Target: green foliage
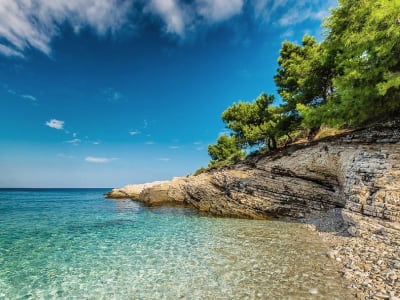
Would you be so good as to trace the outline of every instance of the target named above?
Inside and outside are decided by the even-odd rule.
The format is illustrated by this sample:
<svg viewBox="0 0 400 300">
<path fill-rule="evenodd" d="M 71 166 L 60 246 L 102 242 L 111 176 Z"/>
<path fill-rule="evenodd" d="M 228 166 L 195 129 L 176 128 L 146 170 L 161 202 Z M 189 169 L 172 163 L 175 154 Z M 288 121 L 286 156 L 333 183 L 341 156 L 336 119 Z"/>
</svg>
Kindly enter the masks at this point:
<svg viewBox="0 0 400 300">
<path fill-rule="evenodd" d="M 370 122 L 393 118 L 400 114 L 400 0 L 339 0 L 339 5 L 325 21 L 325 40 L 319 43 L 314 37 L 305 35 L 300 45 L 286 41 L 282 43 L 278 61 L 279 67 L 274 79 L 283 102 L 280 106 L 273 106 L 274 96 L 262 94 L 253 102 L 238 102 L 227 108 L 222 115 L 223 120 L 232 132 L 232 137 L 225 136 L 219 137 L 217 145 L 209 145 L 209 153 L 212 159 L 210 165 L 222 166 L 243 157 L 244 153 L 241 149 L 256 146 L 267 146 L 269 150 L 276 148 L 277 141 L 284 144 L 291 141 L 291 132 L 298 132 L 299 128 L 310 128 L 312 133 L 323 124 L 336 128 L 343 127 L 356 127 Z"/>
<path fill-rule="evenodd" d="M 319 127 L 322 123 L 337 127 L 346 126 L 356 126 L 375 120 L 379 120 L 392 117 L 400 113 L 400 2 L 391 0 L 340 0 L 339 5 L 325 21 L 326 39 L 321 43 L 317 43 L 313 37 L 305 36 L 301 46 L 288 42 L 283 42 L 278 62 L 280 66 L 275 77 L 279 93 L 285 102 L 284 106 L 293 113 L 299 113 L 303 119 L 303 125 L 310 127 Z"/>
<path fill-rule="evenodd" d="M 240 149 L 237 144 L 235 136 L 229 136 L 225 134 L 219 137 L 216 144 L 208 146 L 208 153 L 212 159 L 210 162 L 209 167 L 216 167 L 224 165 L 229 165 L 238 161 L 243 160 L 245 156 L 245 152 Z"/>
<path fill-rule="evenodd" d="M 199 169 L 195 171 L 194 175 L 196 176 L 201 174 L 207 171 L 207 168 L 203 167 L 200 167 Z"/>
<path fill-rule="evenodd" d="M 243 102 L 235 103 L 224 111 L 222 115 L 222 120 L 226 123 L 228 128 L 232 130 L 238 144 L 242 147 L 250 147 L 258 145 L 267 145 L 271 149 L 276 148 L 276 139 L 282 134 L 284 117 L 281 116 L 281 112 L 278 107 L 271 106 L 274 100 L 274 96 L 270 95 L 262 94 L 252 103 L 248 102 Z"/>
<path fill-rule="evenodd" d="M 336 126 L 356 126 L 371 121 L 389 118 L 400 112 L 400 2 L 389 0 L 339 0 L 339 7 L 333 10 L 331 16 L 326 19 L 324 26 L 328 29 L 326 38 L 322 45 L 335 68 L 333 80 L 335 95 L 325 104 L 313 109 L 302 106 L 298 107 L 305 119 L 307 124 L 312 124 L 318 119 L 324 123 Z"/>
<path fill-rule="evenodd" d="M 333 11 L 332 15 L 327 21 L 326 26 L 331 30 L 327 40 L 327 46 L 340 52 L 337 57 L 337 67 L 340 71 L 335 81 L 340 97 L 339 105 L 343 106 L 344 118 L 351 124 L 357 124 L 369 119 L 373 119 L 400 110 L 400 95 L 400 2 L 391 0 L 357 1 L 341 0 L 339 8 Z"/>
<path fill-rule="evenodd" d="M 274 77 L 275 82 L 278 88 L 278 92 L 285 102 L 282 107 L 289 112 L 296 113 L 295 109 L 297 104 L 302 104 L 315 106 L 325 102 L 332 93 L 332 86 L 333 66 L 321 44 L 317 42 L 315 38 L 305 34 L 301 46 L 287 41 L 283 42 L 278 60 L 279 67 L 277 73 Z"/>
</svg>

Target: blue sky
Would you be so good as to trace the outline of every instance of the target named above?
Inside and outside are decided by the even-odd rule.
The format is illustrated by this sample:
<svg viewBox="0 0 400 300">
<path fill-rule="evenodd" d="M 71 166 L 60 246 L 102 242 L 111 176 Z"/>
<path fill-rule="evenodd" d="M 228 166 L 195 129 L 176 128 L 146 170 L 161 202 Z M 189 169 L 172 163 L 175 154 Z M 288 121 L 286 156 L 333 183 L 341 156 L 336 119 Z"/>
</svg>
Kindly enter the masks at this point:
<svg viewBox="0 0 400 300">
<path fill-rule="evenodd" d="M 328 14 L 328 8 L 336 5 L 336 1 L 249 0 L 32 0 L 5 0 L 0 2 L 0 140 L 0 187 L 113 187 L 187 175 L 208 164 L 207 145 L 214 142 L 224 129 L 220 116 L 225 108 L 237 100 L 251 101 L 263 92 L 276 94 L 273 77 L 281 43 L 284 39 L 299 42 L 305 33 L 321 36 L 321 19 Z"/>
</svg>

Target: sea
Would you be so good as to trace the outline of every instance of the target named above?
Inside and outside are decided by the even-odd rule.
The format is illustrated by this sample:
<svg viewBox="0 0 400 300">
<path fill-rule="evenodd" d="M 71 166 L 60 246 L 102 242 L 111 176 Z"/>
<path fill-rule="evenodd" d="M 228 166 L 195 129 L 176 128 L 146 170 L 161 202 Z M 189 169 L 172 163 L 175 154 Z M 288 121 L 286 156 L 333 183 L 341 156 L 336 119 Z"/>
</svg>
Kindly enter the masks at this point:
<svg viewBox="0 0 400 300">
<path fill-rule="evenodd" d="M 187 207 L 147 207 L 128 199 L 118 200 L 105 199 L 104 194 L 110 189 L 0 189 L 0 299 L 351 299 L 335 263 L 326 256 L 328 249 L 314 233 L 295 223 L 266 220 L 248 220 L 207 216 Z"/>
</svg>

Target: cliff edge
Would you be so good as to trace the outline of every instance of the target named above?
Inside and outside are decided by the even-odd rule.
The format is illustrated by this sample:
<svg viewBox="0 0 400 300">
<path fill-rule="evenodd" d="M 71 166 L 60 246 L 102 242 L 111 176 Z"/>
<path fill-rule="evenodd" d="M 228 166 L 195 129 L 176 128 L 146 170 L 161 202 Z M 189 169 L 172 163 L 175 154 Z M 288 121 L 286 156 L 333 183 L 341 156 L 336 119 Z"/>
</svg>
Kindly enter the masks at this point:
<svg viewBox="0 0 400 300">
<path fill-rule="evenodd" d="M 220 216 L 252 218 L 284 217 L 301 218 L 327 211 L 334 208 L 340 208 L 345 222 L 349 227 L 349 234 L 356 236 L 368 230 L 384 230 L 388 232 L 400 232 L 400 120 L 309 143 L 289 146 L 273 154 L 253 155 L 242 162 L 227 168 L 209 171 L 196 176 L 175 178 L 171 181 L 149 183 L 141 185 L 129 185 L 119 189 L 114 189 L 106 195 L 111 198 L 131 198 L 149 205 L 159 205 L 165 203 L 182 203 L 191 205 L 201 211 Z"/>
<path fill-rule="evenodd" d="M 196 176 L 175 178 L 171 181 L 137 185 L 129 185 L 112 191 L 106 195 L 111 198 L 130 198 L 148 205 L 161 205 L 167 203 L 174 203 L 190 205 L 201 211 L 220 216 L 251 218 L 266 218 L 273 217 L 295 219 L 307 224 L 306 226 L 316 231 L 332 248 L 326 255 L 341 265 L 341 272 L 344 278 L 355 291 L 354 296 L 358 299 L 400 299 L 400 120 L 316 141 L 287 147 L 273 154 L 253 155 L 242 162 L 227 168 L 208 171 Z"/>
</svg>

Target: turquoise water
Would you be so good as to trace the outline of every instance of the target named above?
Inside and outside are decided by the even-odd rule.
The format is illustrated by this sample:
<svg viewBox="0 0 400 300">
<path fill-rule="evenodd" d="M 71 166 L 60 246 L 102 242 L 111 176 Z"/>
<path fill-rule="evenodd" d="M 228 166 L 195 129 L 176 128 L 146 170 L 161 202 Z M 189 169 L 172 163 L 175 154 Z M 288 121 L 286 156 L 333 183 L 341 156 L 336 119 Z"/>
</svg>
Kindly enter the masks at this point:
<svg viewBox="0 0 400 300">
<path fill-rule="evenodd" d="M 104 190 L 0 190 L 0 299 L 314 299 L 345 299 L 349 298 L 335 267 L 325 254 L 327 250 L 314 235 L 297 224 L 274 221 L 261 221 L 215 218 L 203 216 L 188 208 L 147 208 L 129 200 L 108 200 L 103 197 Z"/>
</svg>

